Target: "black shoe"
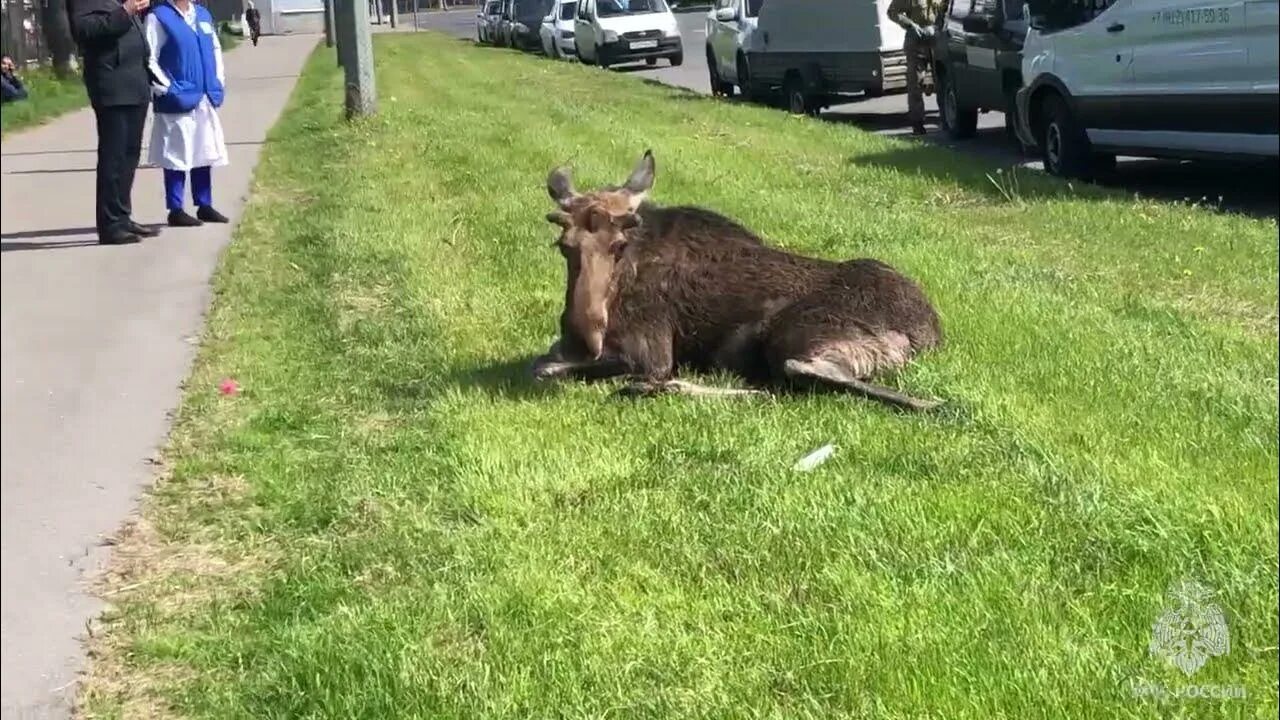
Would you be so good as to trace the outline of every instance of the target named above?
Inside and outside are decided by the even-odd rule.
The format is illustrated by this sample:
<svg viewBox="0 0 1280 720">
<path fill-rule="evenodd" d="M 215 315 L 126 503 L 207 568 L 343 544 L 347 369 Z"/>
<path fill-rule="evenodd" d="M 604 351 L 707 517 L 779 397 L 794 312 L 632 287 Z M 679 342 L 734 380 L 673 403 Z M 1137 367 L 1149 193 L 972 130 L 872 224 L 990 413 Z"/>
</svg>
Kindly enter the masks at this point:
<svg viewBox="0 0 1280 720">
<path fill-rule="evenodd" d="M 923 123 L 918 123 L 912 125 L 912 135 L 926 135 L 926 129 Z"/>
<path fill-rule="evenodd" d="M 134 244 L 140 242 L 141 238 L 136 234 L 124 229 L 100 233 L 98 241 L 100 245 L 121 245 Z"/>
<path fill-rule="evenodd" d="M 127 231 L 143 238 L 159 236 L 160 232 L 157 228 L 146 226 L 130 221 L 126 227 Z"/>
<path fill-rule="evenodd" d="M 203 225 L 201 221 L 191 216 L 183 210 L 174 210 L 169 213 L 168 218 L 168 224 L 173 227 L 193 227 Z"/>
<path fill-rule="evenodd" d="M 197 218 L 203 221 L 213 223 L 228 223 L 229 219 L 210 206 L 201 206 L 197 211 Z"/>
</svg>

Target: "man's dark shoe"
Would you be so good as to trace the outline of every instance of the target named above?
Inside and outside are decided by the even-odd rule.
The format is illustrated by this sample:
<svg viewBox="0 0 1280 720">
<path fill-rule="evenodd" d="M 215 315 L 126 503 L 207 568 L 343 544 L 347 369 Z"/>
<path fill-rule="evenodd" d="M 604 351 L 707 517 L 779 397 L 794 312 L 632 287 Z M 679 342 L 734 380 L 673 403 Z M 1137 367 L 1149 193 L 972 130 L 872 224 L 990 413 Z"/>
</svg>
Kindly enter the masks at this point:
<svg viewBox="0 0 1280 720">
<path fill-rule="evenodd" d="M 229 219 L 211 206 L 201 206 L 197 211 L 197 218 L 205 222 L 216 223 L 228 223 Z"/>
<path fill-rule="evenodd" d="M 200 220 L 191 216 L 182 209 L 171 211 L 168 216 L 168 224 L 172 227 L 192 227 L 199 226 L 203 224 Z"/>
<path fill-rule="evenodd" d="M 124 229 L 101 233 L 98 242 L 102 245 L 122 245 L 139 243 L 141 238 L 137 235 Z"/>
<path fill-rule="evenodd" d="M 127 226 L 127 231 L 143 238 L 154 237 L 158 236 L 161 232 L 157 229 L 152 227 L 146 226 L 131 221 Z"/>
<path fill-rule="evenodd" d="M 926 130 L 925 126 L 921 123 L 917 123 L 912 126 L 912 135 L 922 135 L 926 134 Z"/>
</svg>

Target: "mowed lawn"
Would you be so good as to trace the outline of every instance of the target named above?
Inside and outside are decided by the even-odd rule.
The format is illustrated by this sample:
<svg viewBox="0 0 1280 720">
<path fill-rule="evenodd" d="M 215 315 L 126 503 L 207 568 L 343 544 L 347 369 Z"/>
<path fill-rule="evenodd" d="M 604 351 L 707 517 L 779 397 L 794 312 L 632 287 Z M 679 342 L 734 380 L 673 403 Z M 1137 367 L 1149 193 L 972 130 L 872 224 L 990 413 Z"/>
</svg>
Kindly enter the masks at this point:
<svg viewBox="0 0 1280 720">
<path fill-rule="evenodd" d="M 229 718 L 1108 718 L 1217 715 L 1274 718 L 1277 704 L 1277 224 L 1154 202 L 997 170 L 974 158 L 761 108 L 712 101 L 628 77 L 421 34 L 376 38 L 381 115 L 351 126 L 340 120 L 341 79 L 329 52 L 315 55 L 265 151 L 249 210 L 217 276 L 215 305 L 158 484 L 140 522 L 120 535 L 115 572 L 103 584 L 112 608 L 95 632 L 85 708 L 90 716 Z M 887 383 L 948 401 L 937 413 L 911 416 L 842 394 L 770 399 L 616 399 L 613 385 L 533 385 L 525 366 L 555 338 L 565 281 L 543 181 L 553 164 L 572 163 L 580 188 L 621 181 L 645 147 L 657 155 L 656 201 L 703 204 L 737 218 L 779 246 L 829 258 L 877 256 L 921 281 L 943 316 L 947 344 Z M 1189 678 L 1147 652 L 1169 585 L 1188 576 L 1214 591 L 1228 623 L 1231 649 Z M 1245 699 L 1159 703 L 1134 698 L 1132 682 L 1243 686 Z M 831 441 L 837 453 L 811 473 L 792 471 L 796 459 Z M 237 395 L 217 391 L 226 377 L 241 384 Z"/>
</svg>

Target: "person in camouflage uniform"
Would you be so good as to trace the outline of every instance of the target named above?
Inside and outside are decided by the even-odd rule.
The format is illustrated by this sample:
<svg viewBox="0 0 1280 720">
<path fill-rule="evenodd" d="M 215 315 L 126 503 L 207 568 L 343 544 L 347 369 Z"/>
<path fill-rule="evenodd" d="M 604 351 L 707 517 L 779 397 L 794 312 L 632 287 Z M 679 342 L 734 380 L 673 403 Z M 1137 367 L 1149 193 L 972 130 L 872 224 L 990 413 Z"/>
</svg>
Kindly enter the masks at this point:
<svg viewBox="0 0 1280 720">
<path fill-rule="evenodd" d="M 889 19 L 902 26 L 906 32 L 904 51 L 906 62 L 906 87 L 908 99 L 908 111 L 913 134 L 920 135 L 925 133 L 924 121 L 925 111 L 920 76 L 932 55 L 932 44 L 936 23 L 943 8 L 943 0 L 892 0 L 887 11 Z"/>
</svg>

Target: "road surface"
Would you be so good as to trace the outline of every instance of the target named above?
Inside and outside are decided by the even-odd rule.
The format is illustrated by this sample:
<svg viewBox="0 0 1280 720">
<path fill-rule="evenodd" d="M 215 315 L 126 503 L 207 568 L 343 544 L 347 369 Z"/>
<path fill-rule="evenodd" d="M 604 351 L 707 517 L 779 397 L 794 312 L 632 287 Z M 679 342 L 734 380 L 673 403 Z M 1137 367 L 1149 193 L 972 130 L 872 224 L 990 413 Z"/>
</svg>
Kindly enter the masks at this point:
<svg viewBox="0 0 1280 720">
<path fill-rule="evenodd" d="M 1199 202 L 1231 211 L 1272 218 L 1280 215 L 1280 165 L 1274 162 L 1245 165 L 1226 163 L 1184 163 L 1122 157 L 1117 174 L 1103 182 L 1133 193 L 1169 200 Z M 611 71 L 622 72 L 707 94 L 710 90 L 705 54 L 705 11 L 676 13 L 685 48 L 684 64 L 673 68 L 663 60 L 655 67 L 640 65 L 614 67 Z M 925 103 L 930 112 L 930 131 L 924 141 L 961 151 L 975 153 L 1010 164 L 1040 169 L 1039 161 L 1023 155 L 1015 142 L 1005 135 L 1003 113 L 992 112 L 979 115 L 979 133 L 974 139 L 958 142 L 949 140 L 937 126 L 935 97 L 927 97 Z M 879 134 L 911 137 L 904 94 L 895 94 L 834 107 L 822 113 L 823 119 L 854 125 Z M 455 11 L 420 13 L 416 26 L 465 38 L 476 38 L 474 7 Z"/>
<path fill-rule="evenodd" d="M 168 434 L 168 412 L 177 406 L 202 325 L 210 276 L 233 230 L 228 224 L 169 230 L 138 245 L 110 247 L 96 245 L 93 202 L 96 135 L 93 116 L 86 108 L 42 127 L 6 136 L 3 144 L 0 267 L 0 464 L 2 555 L 0 634 L 3 679 L 0 718 L 67 718 L 84 655 L 78 637 L 101 605 L 83 591 L 85 579 L 106 559 L 101 540 L 114 534 L 135 508 L 138 495 L 152 479 L 150 459 Z M 247 43 L 226 54 L 228 97 L 221 115 L 230 155 L 230 166 L 213 170 L 215 203 L 228 216 L 238 218 L 263 139 L 278 117 L 317 36 L 266 37 L 257 48 Z M 132 203 L 139 223 L 159 223 L 165 216 L 160 170 L 144 168 L 138 172 Z"/>
</svg>

